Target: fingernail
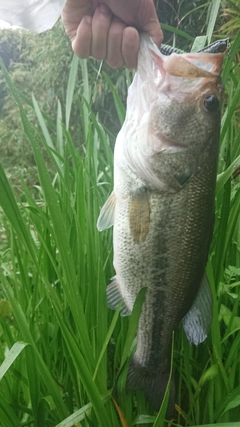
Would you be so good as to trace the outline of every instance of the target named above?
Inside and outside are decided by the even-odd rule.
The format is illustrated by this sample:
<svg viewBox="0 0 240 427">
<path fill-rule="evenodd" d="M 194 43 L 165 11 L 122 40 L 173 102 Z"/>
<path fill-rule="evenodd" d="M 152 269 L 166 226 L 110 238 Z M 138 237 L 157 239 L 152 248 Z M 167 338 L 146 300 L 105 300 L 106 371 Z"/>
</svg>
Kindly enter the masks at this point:
<svg viewBox="0 0 240 427">
<path fill-rule="evenodd" d="M 99 6 L 99 10 L 102 14 L 106 15 L 110 15 L 111 13 L 110 9 L 104 4 L 102 2 Z"/>
<path fill-rule="evenodd" d="M 84 17 L 85 21 L 86 24 L 90 25 L 92 22 L 92 17 L 87 15 L 87 16 Z"/>
</svg>

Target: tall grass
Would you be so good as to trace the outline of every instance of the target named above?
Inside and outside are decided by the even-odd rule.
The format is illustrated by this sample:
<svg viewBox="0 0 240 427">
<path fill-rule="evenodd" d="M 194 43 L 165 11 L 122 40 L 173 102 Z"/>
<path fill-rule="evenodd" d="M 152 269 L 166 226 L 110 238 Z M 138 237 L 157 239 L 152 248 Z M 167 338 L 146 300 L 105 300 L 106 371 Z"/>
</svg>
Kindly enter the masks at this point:
<svg viewBox="0 0 240 427">
<path fill-rule="evenodd" d="M 0 171 L 1 240 L 0 301 L 0 427 L 35 426 L 42 427 L 99 426 L 103 427 L 145 425 L 161 427 L 164 422 L 165 406 L 158 415 L 152 413 L 141 393 L 125 393 L 124 389 L 117 395 L 111 391 L 134 348 L 134 339 L 144 294 L 140 294 L 130 318 L 120 318 L 119 311 L 113 312 L 107 309 L 105 293 L 106 286 L 113 274 L 111 232 L 98 233 L 96 223 L 100 208 L 111 192 L 113 175 L 113 158 L 107 134 L 91 110 L 91 90 L 87 78 L 87 63 L 74 58 L 69 78 L 64 119 L 60 102 L 55 124 L 44 118 L 34 97 L 31 102 L 39 123 L 39 128 L 33 128 L 24 110 L 22 94 L 13 86 L 5 70 L 5 78 L 18 106 L 25 133 L 32 147 L 38 171 L 38 181 L 34 193 L 21 181 L 22 195 L 14 195 L 2 167 Z M 227 427 L 240 426 L 240 246 L 240 181 L 236 171 L 240 164 L 240 134 L 239 130 L 240 68 L 233 60 L 240 46 L 240 34 L 232 46 L 231 53 L 225 64 L 223 78 L 227 93 L 223 118 L 216 200 L 216 222 L 207 271 L 213 294 L 213 324 L 207 341 L 196 348 L 190 346 L 180 327 L 176 334 L 173 367 L 178 384 L 176 420 L 165 422 L 169 426 L 184 426 L 215 425 Z M 75 148 L 70 133 L 71 109 L 78 65 L 82 67 L 84 85 L 80 105 L 85 141 L 79 141 L 81 150 Z M 110 81 L 120 121 L 124 115 L 123 107 Z M 56 129 L 53 138 L 49 129 Z"/>
<path fill-rule="evenodd" d="M 21 198 L 15 197 L 1 166 L 0 169 L 0 202 L 2 209 L 1 217 L 4 225 L 2 231 L 2 267 L 0 273 L 2 302 L 6 308 L 1 318 L 1 355 L 0 424 L 5 427 L 23 425 L 46 426 L 69 426 L 81 421 L 81 425 L 117 426 L 125 424 L 125 418 L 119 406 L 111 396 L 111 388 L 115 383 L 119 368 L 123 366 L 132 349 L 132 343 L 135 335 L 144 294 L 138 296 L 130 322 L 123 320 L 119 321 L 119 309 L 116 313 L 108 312 L 106 305 L 106 283 L 113 274 L 112 264 L 111 231 L 101 235 L 95 227 L 100 208 L 111 190 L 112 182 L 112 153 L 106 133 L 89 107 L 91 93 L 87 79 L 86 61 L 81 61 L 82 71 L 86 77 L 81 106 L 81 113 L 84 130 L 84 141 L 81 141 L 82 155 L 74 146 L 68 131 L 74 84 L 77 74 L 78 60 L 74 57 L 70 75 L 67 95 L 65 126 L 62 119 L 62 109 L 59 103 L 55 139 L 51 137 L 45 120 L 33 95 L 32 104 L 39 122 L 39 129 L 34 129 L 28 119 L 23 108 L 21 95 L 12 84 L 4 68 L 4 73 L 10 89 L 18 105 L 24 129 L 33 150 L 39 175 L 38 196 L 33 197 L 23 181 Z M 132 408 L 131 397 L 127 396 L 128 406 Z M 107 347 L 110 355 L 107 359 Z"/>
</svg>

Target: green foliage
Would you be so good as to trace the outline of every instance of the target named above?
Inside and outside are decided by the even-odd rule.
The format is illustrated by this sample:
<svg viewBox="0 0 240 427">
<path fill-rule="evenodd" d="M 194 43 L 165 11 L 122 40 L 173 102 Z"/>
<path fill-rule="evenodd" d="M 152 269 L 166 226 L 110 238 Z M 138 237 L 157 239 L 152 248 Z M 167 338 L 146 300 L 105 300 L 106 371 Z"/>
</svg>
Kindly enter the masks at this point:
<svg viewBox="0 0 240 427">
<path fill-rule="evenodd" d="M 31 93 L 34 92 L 38 98 L 40 104 L 43 111 L 47 113 L 49 121 L 53 120 L 55 116 L 57 105 L 57 100 L 60 95 L 65 96 L 62 89 L 62 84 L 63 78 L 67 79 L 69 72 L 69 65 L 70 47 L 60 28 L 56 27 L 54 33 L 49 32 L 41 36 L 37 36 L 25 31 L 14 31 L 8 30 L 0 31 L 0 54 L 8 69 L 14 83 L 21 93 L 26 96 L 24 103 L 28 118 L 32 123 L 36 124 L 36 118 L 32 111 L 31 104 L 28 99 L 31 99 Z M 2 74 L 0 74 L 0 89 L 1 93 L 0 116 L 0 158 L 12 183 L 17 187 L 19 183 L 19 174 L 25 171 L 22 175 L 27 176 L 31 184 L 36 182 L 35 169 L 34 167 L 35 163 L 28 141 L 22 129 L 21 120 L 19 115 L 18 108 L 7 87 Z M 61 60 L 61 70 L 59 66 L 60 60 L 56 60 L 57 54 Z M 32 170 L 32 178 L 29 177 Z M 57 39 L 58 44 L 54 43 Z"/>
<path fill-rule="evenodd" d="M 240 25 L 240 6 L 238 1 L 236 0 L 229 0 L 225 6 L 223 13 L 225 17 L 225 23 L 222 27 L 221 30 L 225 32 L 229 35 L 233 35 L 237 33 L 239 31 Z"/>
<path fill-rule="evenodd" d="M 93 69 L 96 81 L 100 74 L 93 62 L 74 60 L 66 63 L 66 73 L 69 77 L 68 81 L 61 89 L 61 97 L 49 97 L 55 107 L 50 113 L 45 106 L 44 94 L 35 87 L 35 96 L 28 98 L 22 86 L 21 91 L 13 71 L 9 68 L 12 80 L 4 70 L 4 77 L 15 103 L 16 133 L 21 120 L 23 127 L 22 136 L 34 154 L 37 172 L 34 189 L 18 178 L 18 193 L 14 190 L 0 166 L 0 341 L 0 427 L 34 426 L 45 427 L 98 426 L 109 427 L 142 425 L 163 426 L 164 404 L 158 415 L 152 413 L 141 392 L 125 394 L 123 386 L 130 355 L 134 352 L 136 327 L 144 295 L 140 293 L 131 318 L 119 318 L 120 306 L 116 312 L 107 309 L 105 292 L 107 284 L 113 274 L 111 232 L 98 233 L 96 223 L 100 208 L 111 191 L 113 178 L 113 158 L 110 140 L 102 124 L 106 117 L 95 113 L 102 100 L 95 101 L 96 90 Z M 226 90 L 222 128 L 216 198 L 216 213 L 215 228 L 207 270 L 213 294 L 213 325 L 207 341 L 195 348 L 190 346 L 181 328 L 176 332 L 173 356 L 173 369 L 177 382 L 177 415 L 175 420 L 166 422 L 166 426 L 239 427 L 240 411 L 240 314 L 239 310 L 240 290 L 240 181 L 239 177 L 240 157 L 239 111 L 240 71 L 236 55 L 240 47 L 240 36 L 236 35 L 229 58 L 225 59 L 223 78 Z M 114 117 L 121 123 L 125 115 L 120 88 L 101 72 L 101 90 L 112 91 L 116 110 Z M 50 42 L 49 49 L 55 51 L 56 88 L 62 73 L 57 74 L 57 51 Z M 209 35 L 213 29 L 213 20 L 209 20 L 205 30 Z M 119 395 L 112 390 L 118 378 L 120 383 Z M 77 116 L 82 116 L 78 128 L 73 127 Z M 47 72 L 47 84 L 51 84 L 52 74 Z M 109 105 L 106 97 L 104 105 Z"/>
<path fill-rule="evenodd" d="M 172 44 L 176 47 L 187 51 L 191 50 L 192 43 L 195 38 L 202 35 L 207 35 L 209 39 L 209 44 L 211 38 L 221 38 L 221 35 L 216 36 L 216 27 L 218 28 L 226 22 L 225 18 L 222 14 L 222 9 L 226 2 L 218 0 L 211 1 L 201 0 L 181 0 L 183 1 L 175 0 L 155 0 L 155 3 L 158 14 L 159 20 L 162 25 L 164 36 L 164 43 L 168 44 Z"/>
<path fill-rule="evenodd" d="M 70 42 L 60 22 L 52 30 L 37 36 L 24 30 L 0 30 L 0 55 L 8 69 L 10 76 L 16 88 L 25 96 L 21 98 L 29 121 L 37 127 L 37 120 L 32 108 L 31 96 L 33 92 L 46 119 L 51 137 L 55 139 L 55 120 L 59 100 L 65 116 L 65 103 L 68 80 L 73 55 L 71 49 Z M 21 191 L 19 184 L 19 175 L 23 175 L 24 179 L 27 177 L 29 185 L 37 183 L 35 163 L 30 146 L 22 127 L 17 105 L 7 87 L 4 77 L 0 71 L 0 157 L 8 177 L 15 188 Z M 105 65 L 100 65 L 97 61 L 89 60 L 89 101 L 95 114 L 99 115 L 103 125 L 108 124 L 109 132 L 118 132 L 120 125 L 116 114 L 112 107 L 112 98 L 110 89 L 104 78 L 104 70 L 108 72 L 110 78 L 114 76 L 113 80 L 122 99 L 126 100 L 127 88 L 123 69 L 114 73 Z M 80 66 L 77 71 L 77 78 L 74 90 L 74 100 L 69 124 L 73 141 L 79 147 L 84 137 L 81 117 L 79 111 L 79 98 L 83 95 L 84 88 L 82 68 Z"/>
</svg>

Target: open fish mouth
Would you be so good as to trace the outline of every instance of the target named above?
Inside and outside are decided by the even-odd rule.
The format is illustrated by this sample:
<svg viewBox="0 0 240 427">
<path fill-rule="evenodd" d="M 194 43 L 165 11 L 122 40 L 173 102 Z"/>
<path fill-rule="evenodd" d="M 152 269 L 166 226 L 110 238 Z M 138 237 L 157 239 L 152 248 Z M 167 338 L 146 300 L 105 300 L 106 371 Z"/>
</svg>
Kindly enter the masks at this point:
<svg viewBox="0 0 240 427">
<path fill-rule="evenodd" d="M 162 54 L 154 43 L 146 34 L 142 34 L 139 55 L 141 59 L 138 63 L 138 74 L 142 77 L 136 85 L 133 85 L 129 92 L 131 101 L 130 104 L 134 105 L 133 97 L 136 101 L 135 107 L 141 106 L 138 110 L 139 113 L 138 118 L 143 116 L 144 112 L 149 111 L 148 106 L 153 102 L 152 93 L 156 99 L 161 92 L 166 94 L 167 97 L 174 98 L 180 102 L 184 100 L 191 102 L 206 93 L 215 93 L 217 87 L 217 92 L 221 92 L 220 85 L 221 85 L 220 74 L 224 56 L 223 53 L 186 53 L 180 54 L 172 53 L 170 56 Z M 141 90 L 136 87 L 141 85 Z M 135 92 L 139 95 L 135 98 Z M 146 65 L 151 63 L 151 67 Z"/>
<path fill-rule="evenodd" d="M 211 78 L 215 76 L 219 76 L 221 70 L 223 59 L 223 54 L 221 53 L 216 54 L 202 53 L 197 53 L 193 54 L 186 54 L 180 55 L 174 54 L 170 55 L 167 59 L 163 64 L 163 68 L 171 75 L 178 77 L 183 77 L 187 79 L 204 78 Z"/>
<path fill-rule="evenodd" d="M 129 89 L 128 96 L 126 122 L 124 127 L 125 139 L 129 142 L 123 144 L 121 150 L 128 162 L 129 167 L 133 173 L 136 173 L 153 186 L 160 191 L 166 189 L 157 172 L 152 173 L 152 164 L 160 153 L 182 153 L 198 144 L 198 138 L 191 142 L 191 147 L 181 134 L 185 122 L 189 120 L 189 111 L 194 112 L 199 121 L 203 118 L 201 127 L 206 133 L 209 120 L 209 113 L 204 108 L 212 102 L 212 117 L 217 114 L 221 104 L 222 88 L 220 74 L 223 57 L 223 53 L 190 53 L 165 55 L 161 53 L 157 47 L 146 35 L 142 35 L 139 56 L 137 75 Z"/>
<path fill-rule="evenodd" d="M 224 56 L 223 53 L 210 53 L 206 52 L 194 53 L 185 53 L 181 54 L 173 53 L 170 55 L 165 55 L 160 52 L 156 47 L 156 46 L 153 42 L 150 49 L 152 54 L 155 64 L 158 68 L 161 74 L 163 75 L 167 73 L 173 76 L 180 77 L 187 79 L 204 78 L 218 76 L 220 75 Z M 142 49 L 144 49 L 144 43 L 141 44 Z M 142 35 L 142 40 L 147 36 Z"/>
</svg>

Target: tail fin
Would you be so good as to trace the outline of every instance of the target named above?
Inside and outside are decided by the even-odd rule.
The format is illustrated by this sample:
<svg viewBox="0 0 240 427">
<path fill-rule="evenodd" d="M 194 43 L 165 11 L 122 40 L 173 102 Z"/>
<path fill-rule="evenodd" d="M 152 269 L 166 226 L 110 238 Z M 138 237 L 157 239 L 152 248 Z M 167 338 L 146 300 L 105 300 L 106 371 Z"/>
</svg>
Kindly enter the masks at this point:
<svg viewBox="0 0 240 427">
<path fill-rule="evenodd" d="M 147 368 L 142 366 L 136 362 L 133 357 L 130 365 L 128 373 L 127 382 L 127 389 L 132 391 L 135 390 L 143 390 L 144 393 L 151 406 L 155 411 L 159 411 L 166 391 L 169 379 L 170 373 L 168 372 L 160 372 L 154 371 L 150 372 Z M 167 412 L 167 417 L 171 417 L 174 413 L 175 393 L 175 386 L 174 381 L 175 380 L 171 379 L 169 396 Z"/>
</svg>

